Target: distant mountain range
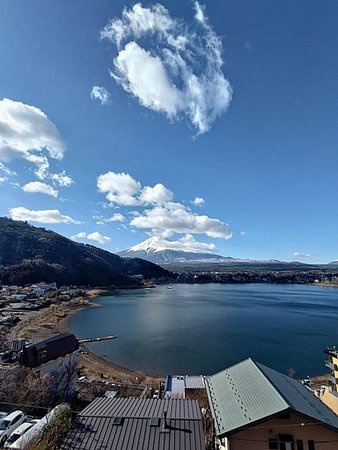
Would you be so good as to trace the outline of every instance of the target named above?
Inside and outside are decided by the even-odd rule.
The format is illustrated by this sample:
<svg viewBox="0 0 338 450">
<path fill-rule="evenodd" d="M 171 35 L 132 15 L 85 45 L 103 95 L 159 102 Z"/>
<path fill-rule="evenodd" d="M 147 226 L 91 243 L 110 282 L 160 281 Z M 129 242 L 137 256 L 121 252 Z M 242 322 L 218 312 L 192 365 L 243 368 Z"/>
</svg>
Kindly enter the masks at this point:
<svg viewBox="0 0 338 450">
<path fill-rule="evenodd" d="M 200 266 L 214 268 L 218 266 L 226 267 L 247 268 L 286 268 L 312 267 L 312 265 L 296 261 L 286 262 L 275 259 L 265 260 L 240 259 L 227 256 L 227 257 L 207 252 L 201 252 L 189 247 L 183 248 L 173 248 L 177 243 L 156 236 L 148 239 L 124 251 L 118 253 L 119 256 L 130 258 L 140 258 L 166 267 L 177 268 L 185 266 L 193 270 L 194 266 Z M 330 265 L 338 265 L 338 261 L 333 261 Z"/>
<path fill-rule="evenodd" d="M 171 277 L 170 272 L 150 262 L 139 259 L 126 259 L 91 245 L 77 243 L 52 231 L 32 226 L 24 222 L 14 221 L 7 218 L 0 218 L 0 284 L 15 284 L 19 285 L 43 281 L 48 282 L 56 282 L 63 285 L 115 286 L 127 286 L 140 284 L 132 276 L 141 274 L 146 278 L 152 278 Z"/>
</svg>

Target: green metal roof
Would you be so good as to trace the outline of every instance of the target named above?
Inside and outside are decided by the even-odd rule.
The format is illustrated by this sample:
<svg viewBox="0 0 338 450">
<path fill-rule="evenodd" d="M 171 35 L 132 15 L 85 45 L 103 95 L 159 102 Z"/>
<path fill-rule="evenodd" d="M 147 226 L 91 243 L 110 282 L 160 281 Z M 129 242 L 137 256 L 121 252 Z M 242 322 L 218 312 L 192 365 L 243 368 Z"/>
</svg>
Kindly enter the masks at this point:
<svg viewBox="0 0 338 450">
<path fill-rule="evenodd" d="M 338 429 L 338 417 L 310 391 L 299 382 L 276 371 L 247 359 L 206 379 L 206 383 L 209 400 L 215 422 L 216 434 L 220 436 L 224 436 L 238 429 L 247 427 L 258 421 L 290 409 L 319 421 L 328 426 Z"/>
</svg>

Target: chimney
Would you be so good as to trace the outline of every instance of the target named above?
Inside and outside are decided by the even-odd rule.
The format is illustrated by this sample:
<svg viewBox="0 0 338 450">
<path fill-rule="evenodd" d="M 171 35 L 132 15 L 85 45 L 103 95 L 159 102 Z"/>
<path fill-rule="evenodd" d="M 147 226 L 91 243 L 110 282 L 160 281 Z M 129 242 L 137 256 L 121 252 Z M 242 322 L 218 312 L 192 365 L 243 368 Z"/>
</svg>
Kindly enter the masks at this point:
<svg viewBox="0 0 338 450">
<path fill-rule="evenodd" d="M 163 418 L 162 423 L 161 432 L 168 432 L 169 430 L 167 420 L 167 411 L 163 411 Z"/>
</svg>

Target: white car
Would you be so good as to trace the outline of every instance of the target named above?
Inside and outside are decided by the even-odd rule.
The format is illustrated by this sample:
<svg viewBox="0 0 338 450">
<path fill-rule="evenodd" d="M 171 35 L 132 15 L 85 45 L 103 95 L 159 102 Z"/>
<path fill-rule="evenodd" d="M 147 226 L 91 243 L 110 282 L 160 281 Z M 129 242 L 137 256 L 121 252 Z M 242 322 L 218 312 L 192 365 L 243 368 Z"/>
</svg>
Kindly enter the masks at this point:
<svg viewBox="0 0 338 450">
<path fill-rule="evenodd" d="M 0 420 L 0 445 L 2 445 L 19 425 L 21 425 L 26 420 L 26 416 L 22 411 L 18 410 L 11 413 L 4 418 Z"/>
<path fill-rule="evenodd" d="M 158 399 L 159 397 L 159 390 L 155 390 L 153 397 L 153 399 Z"/>
<path fill-rule="evenodd" d="M 15 430 L 10 436 L 5 443 L 4 448 L 10 448 L 11 444 L 12 444 L 16 441 L 27 431 L 35 424 L 30 422 L 25 422 L 18 426 Z"/>
</svg>

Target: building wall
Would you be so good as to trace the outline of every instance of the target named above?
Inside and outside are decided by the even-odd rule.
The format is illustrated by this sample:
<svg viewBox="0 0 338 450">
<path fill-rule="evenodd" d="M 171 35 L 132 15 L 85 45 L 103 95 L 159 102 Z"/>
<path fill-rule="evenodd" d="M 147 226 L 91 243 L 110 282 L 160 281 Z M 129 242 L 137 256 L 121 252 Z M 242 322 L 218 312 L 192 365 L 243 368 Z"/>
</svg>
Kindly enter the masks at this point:
<svg viewBox="0 0 338 450">
<path fill-rule="evenodd" d="M 320 424 L 315 424 L 314 420 L 305 419 L 301 416 L 295 414 L 291 414 L 289 419 L 272 419 L 248 429 L 237 433 L 229 437 L 229 450 L 265 450 L 269 449 L 269 439 L 274 439 L 281 435 L 291 435 L 295 444 L 297 439 L 303 441 L 303 450 L 309 450 L 308 441 L 312 439 L 315 443 L 315 450 L 337 450 L 338 446 L 338 433 Z M 293 450 L 297 450 L 296 444 L 293 445 Z"/>
<path fill-rule="evenodd" d="M 334 390 L 338 392 L 338 388 L 336 380 L 338 379 L 338 358 L 336 357 L 332 354 L 330 354 L 328 359 L 330 363 L 334 366 L 332 370 L 331 368 L 331 375 L 333 378 L 331 385 Z"/>
<path fill-rule="evenodd" d="M 338 415 L 338 396 L 337 392 L 330 387 L 327 387 L 324 391 L 322 395 L 319 397 L 323 403 L 324 403 Z"/>
<path fill-rule="evenodd" d="M 44 375 L 48 374 L 52 375 L 55 381 L 56 396 L 62 397 L 62 400 L 66 400 L 74 396 L 76 392 L 77 372 L 78 363 L 79 359 L 79 354 L 78 350 L 74 352 L 50 361 L 35 368 L 34 372 Z"/>
</svg>

